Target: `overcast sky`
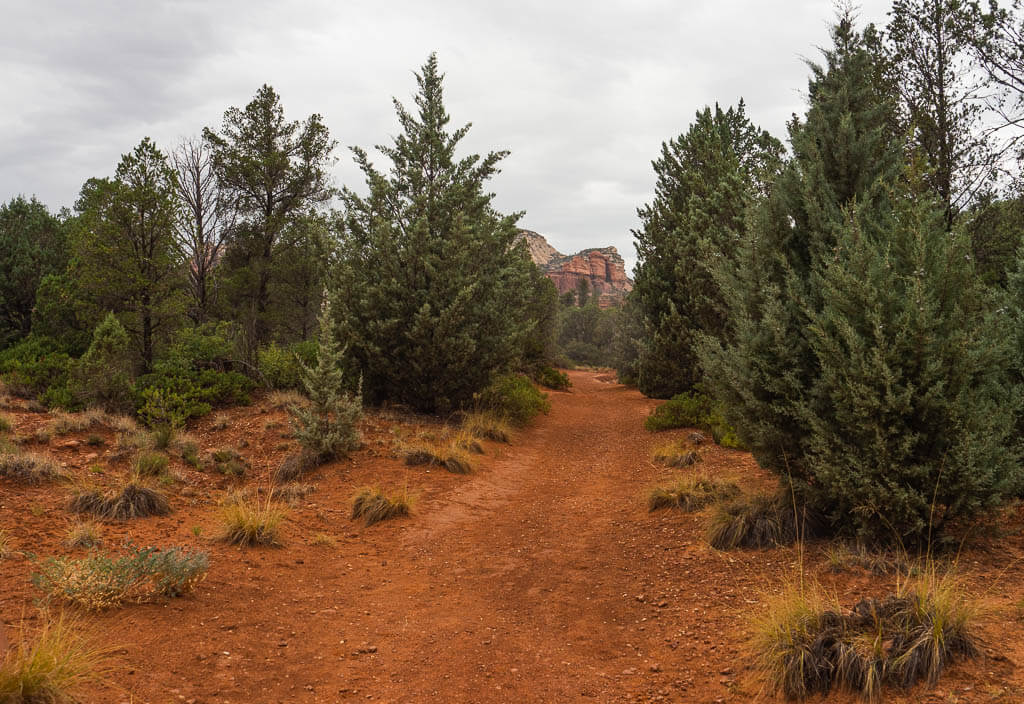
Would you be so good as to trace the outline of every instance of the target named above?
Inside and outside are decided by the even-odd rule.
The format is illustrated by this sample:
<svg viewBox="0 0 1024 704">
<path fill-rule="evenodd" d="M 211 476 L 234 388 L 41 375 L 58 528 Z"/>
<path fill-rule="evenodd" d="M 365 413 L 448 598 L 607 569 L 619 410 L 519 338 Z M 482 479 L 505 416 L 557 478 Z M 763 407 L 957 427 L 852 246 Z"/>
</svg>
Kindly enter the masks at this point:
<svg viewBox="0 0 1024 704">
<path fill-rule="evenodd" d="M 553 246 L 566 254 L 587 247 L 615 245 L 631 265 L 636 260 L 630 230 L 637 225 L 636 208 L 651 198 L 654 180 L 651 164 L 662 142 L 686 130 L 696 110 L 707 104 L 732 105 L 743 96 L 753 121 L 784 139 L 786 119 L 803 108 L 808 70 L 801 60 L 819 56 L 816 47 L 828 44 L 828 26 L 835 13 L 832 0 L 519 0 L 513 3 L 484 0 L 333 0 L 294 2 L 192 0 L 175 2 L 14 0 L 6 4 L 0 30 L 0 199 L 35 194 L 54 210 L 72 205 L 86 178 L 112 174 L 120 157 L 148 135 L 166 150 L 206 126 L 219 127 L 225 108 L 245 105 L 262 83 L 270 83 L 281 95 L 288 120 L 319 112 L 340 144 L 334 173 L 337 185 L 363 186 L 346 147 L 384 143 L 398 131 L 391 98 L 410 104 L 415 85 L 412 73 L 435 50 L 446 78 L 446 100 L 454 124 L 473 123 L 465 151 L 512 150 L 493 186 L 499 210 L 527 212 L 520 225 L 546 235 Z M 859 4 L 862 21 L 884 23 L 890 0 L 865 0 Z"/>
</svg>

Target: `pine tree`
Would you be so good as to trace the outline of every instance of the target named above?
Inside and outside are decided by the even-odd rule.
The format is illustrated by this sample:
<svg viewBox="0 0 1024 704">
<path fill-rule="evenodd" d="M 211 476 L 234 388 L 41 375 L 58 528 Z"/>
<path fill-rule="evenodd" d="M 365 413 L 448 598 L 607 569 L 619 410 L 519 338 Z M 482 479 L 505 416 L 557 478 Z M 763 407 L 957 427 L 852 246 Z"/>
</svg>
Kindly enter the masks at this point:
<svg viewBox="0 0 1024 704">
<path fill-rule="evenodd" d="M 317 366 L 310 367 L 303 366 L 302 384 L 310 401 L 310 406 L 293 406 L 289 410 L 296 439 L 311 459 L 318 464 L 343 456 L 360 446 L 361 438 L 357 425 L 362 413 L 361 389 L 352 395 L 345 390 L 344 378 L 341 365 L 343 353 L 339 348 L 334 332 L 335 323 L 330 304 L 326 303 L 319 318 L 319 345 L 317 353 Z"/>
<path fill-rule="evenodd" d="M 506 216 L 496 212 L 484 183 L 495 175 L 506 152 L 492 152 L 482 158 L 477 155 L 456 159 L 455 151 L 470 125 L 449 132 L 437 57 L 432 54 L 417 76 L 416 114 L 394 101 L 402 132 L 391 145 L 377 148 L 391 163 L 387 174 L 375 169 L 364 150 L 354 147 L 355 160 L 365 174 L 369 193 L 365 198 L 348 189 L 342 192 L 345 205 L 344 233 L 334 292 L 341 336 L 349 342 L 349 358 L 363 373 L 368 397 L 403 402 L 423 411 L 444 412 L 467 403 L 488 384 L 495 373 L 517 362 L 532 324 L 527 318 L 531 263 L 522 245 L 516 245 L 518 214 Z"/>
<path fill-rule="evenodd" d="M 637 367 L 637 386 L 648 396 L 665 398 L 693 388 L 703 376 L 695 350 L 698 333 L 719 334 L 722 328 L 721 297 L 708 267 L 718 256 L 732 257 L 737 242 L 745 231 L 745 209 L 764 191 L 779 165 L 782 146 L 778 141 L 748 122 L 743 103 L 727 110 L 704 108 L 686 133 L 662 145 L 661 157 L 653 163 L 657 179 L 655 200 L 638 211 L 643 227 L 635 233 L 638 262 L 633 298 L 641 314 L 644 332 Z"/>
</svg>

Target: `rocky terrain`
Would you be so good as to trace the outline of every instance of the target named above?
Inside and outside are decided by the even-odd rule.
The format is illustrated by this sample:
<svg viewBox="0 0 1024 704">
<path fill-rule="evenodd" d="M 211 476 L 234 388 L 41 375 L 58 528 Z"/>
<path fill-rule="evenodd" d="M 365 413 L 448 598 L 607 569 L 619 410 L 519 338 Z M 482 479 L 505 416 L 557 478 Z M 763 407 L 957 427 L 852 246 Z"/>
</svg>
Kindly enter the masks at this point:
<svg viewBox="0 0 1024 704">
<path fill-rule="evenodd" d="M 615 247 L 589 248 L 571 255 L 564 255 L 553 248 L 541 234 L 527 230 L 521 230 L 521 236 L 525 240 L 532 259 L 555 284 L 560 294 L 576 290 L 580 279 L 587 279 L 592 294 L 596 297 L 600 307 L 607 308 L 621 304 L 626 294 L 632 289 L 633 283 L 625 274 L 625 262 Z"/>
</svg>

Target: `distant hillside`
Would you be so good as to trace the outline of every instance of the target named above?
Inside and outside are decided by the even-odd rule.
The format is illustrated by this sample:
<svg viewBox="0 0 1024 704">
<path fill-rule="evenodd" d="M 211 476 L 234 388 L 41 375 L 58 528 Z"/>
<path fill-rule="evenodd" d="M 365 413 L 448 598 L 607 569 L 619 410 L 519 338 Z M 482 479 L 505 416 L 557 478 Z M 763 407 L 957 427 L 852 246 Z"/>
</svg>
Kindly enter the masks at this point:
<svg viewBox="0 0 1024 704">
<path fill-rule="evenodd" d="M 620 305 L 628 292 L 632 290 L 633 282 L 625 275 L 625 263 L 615 247 L 589 248 L 571 255 L 561 254 L 550 245 L 541 234 L 527 230 L 520 230 L 520 236 L 524 239 L 533 260 L 555 284 L 560 294 L 577 289 L 579 280 L 586 279 L 601 308 Z"/>
</svg>

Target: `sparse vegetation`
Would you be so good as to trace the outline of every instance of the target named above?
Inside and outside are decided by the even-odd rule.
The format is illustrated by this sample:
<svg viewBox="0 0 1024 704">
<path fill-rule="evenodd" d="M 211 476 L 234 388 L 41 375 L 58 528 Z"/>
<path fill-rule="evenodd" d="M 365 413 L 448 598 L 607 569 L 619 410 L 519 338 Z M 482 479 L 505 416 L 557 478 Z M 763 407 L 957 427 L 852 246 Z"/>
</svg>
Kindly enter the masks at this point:
<svg viewBox="0 0 1024 704">
<path fill-rule="evenodd" d="M 240 497 L 225 504 L 222 509 L 222 518 L 223 530 L 222 539 L 229 543 L 241 546 L 280 546 L 280 528 L 287 515 L 287 508 L 269 498 L 262 502 L 258 497 L 251 499 Z"/>
<path fill-rule="evenodd" d="M 54 557 L 37 564 L 39 571 L 32 576 L 33 584 L 47 594 L 49 598 L 57 598 L 91 610 L 97 610 L 115 607 L 131 599 L 140 599 L 152 593 L 170 597 L 180 596 L 191 591 L 205 577 L 210 561 L 205 553 L 191 553 L 179 547 L 160 549 L 152 547 L 136 547 L 130 544 L 125 555 L 111 556 L 95 552 L 82 559 Z"/>
<path fill-rule="evenodd" d="M 838 690 L 855 692 L 868 701 L 879 701 L 884 686 L 906 689 L 921 681 L 934 687 L 944 669 L 955 660 L 973 657 L 978 649 L 971 627 L 976 609 L 951 572 L 941 576 L 929 569 L 924 577 L 900 584 L 895 593 L 883 599 L 865 598 L 846 612 L 817 584 L 804 582 L 799 586 L 790 585 L 770 603 L 755 627 L 754 645 L 758 667 L 770 688 L 794 700 Z"/>
<path fill-rule="evenodd" d="M 70 511 L 92 515 L 101 519 L 122 521 L 131 519 L 165 515 L 171 512 L 170 504 L 164 494 L 143 484 L 137 478 L 131 478 L 118 489 L 105 492 L 93 489 L 83 490 L 74 495 L 69 505 Z"/>
<path fill-rule="evenodd" d="M 281 484 L 298 480 L 303 476 L 317 467 L 317 463 L 314 457 L 304 450 L 295 452 L 291 452 L 286 455 L 279 466 L 274 472 L 272 476 L 274 483 Z"/>
<path fill-rule="evenodd" d="M 144 452 L 139 454 L 135 461 L 134 467 L 137 474 L 142 477 L 155 477 L 165 474 L 169 465 L 169 458 L 164 454 L 157 452 Z"/>
<path fill-rule="evenodd" d="M 0 414 L 0 433 L 6 433 L 11 432 L 13 426 L 12 422 L 8 416 Z"/>
<path fill-rule="evenodd" d="M 390 495 L 380 489 L 367 487 L 359 490 L 353 498 L 351 520 L 363 519 L 365 525 L 369 526 L 381 521 L 410 515 L 412 501 L 407 491 Z"/>
<path fill-rule="evenodd" d="M 813 535 L 817 522 L 806 511 L 798 515 L 791 496 L 780 492 L 775 494 L 755 494 L 719 506 L 712 518 L 709 530 L 709 542 L 715 549 L 728 550 L 739 548 L 769 548 L 793 544 L 799 537 Z"/>
<path fill-rule="evenodd" d="M 0 457 L 0 478 L 14 480 L 25 484 L 36 485 L 46 482 L 63 478 L 64 474 L 51 459 L 40 454 L 16 452 L 1 452 Z"/>
<path fill-rule="evenodd" d="M 0 529 L 0 561 L 11 555 L 11 542 L 7 532 L 3 529 Z"/>
<path fill-rule="evenodd" d="M 510 442 L 511 430 L 509 423 L 505 418 L 494 413 L 485 411 L 474 411 L 463 415 L 462 428 L 473 437 L 506 443 Z"/>
<path fill-rule="evenodd" d="M 671 443 L 659 446 L 653 451 L 653 459 L 670 467 L 686 467 L 701 462 L 702 458 L 699 451 L 691 444 L 684 440 L 678 440 Z"/>
<path fill-rule="evenodd" d="M 648 496 L 648 511 L 672 508 L 687 512 L 698 511 L 712 504 L 734 499 L 740 495 L 740 488 L 734 483 L 702 476 L 678 479 L 667 486 L 653 488 Z"/>
<path fill-rule="evenodd" d="M 31 639 L 24 623 L 10 650 L 0 654 L 0 702 L 7 704 L 71 704 L 78 701 L 83 685 L 103 680 L 109 671 L 107 663 L 111 653 L 111 647 L 100 647 L 95 638 L 85 635 L 79 622 L 64 612 L 54 617 L 44 612 L 39 631 Z"/>
<path fill-rule="evenodd" d="M 249 463 L 235 450 L 229 447 L 225 447 L 212 452 L 210 456 L 209 463 L 215 471 L 225 476 L 232 477 L 244 477 L 249 468 Z"/>
<path fill-rule="evenodd" d="M 84 548 L 88 549 L 99 547 L 102 543 L 102 527 L 94 522 L 90 521 L 76 524 L 69 529 L 64 543 L 71 548 Z"/>
<path fill-rule="evenodd" d="M 426 438 L 421 438 L 407 445 L 403 452 L 405 463 L 410 466 L 430 465 L 444 467 L 447 471 L 457 474 L 470 474 L 474 469 L 469 451 L 460 445 L 460 434 L 453 437 L 447 437 L 441 440 L 433 440 Z"/>
</svg>

